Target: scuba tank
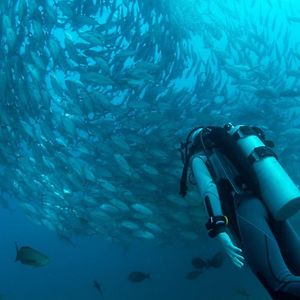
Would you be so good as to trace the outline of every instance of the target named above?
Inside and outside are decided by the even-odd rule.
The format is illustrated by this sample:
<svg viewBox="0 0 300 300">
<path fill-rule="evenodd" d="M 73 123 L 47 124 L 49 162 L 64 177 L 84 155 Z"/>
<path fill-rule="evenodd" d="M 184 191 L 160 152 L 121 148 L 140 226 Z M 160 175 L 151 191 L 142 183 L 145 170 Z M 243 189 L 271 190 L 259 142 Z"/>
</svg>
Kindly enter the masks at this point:
<svg viewBox="0 0 300 300">
<path fill-rule="evenodd" d="M 284 220 L 290 217 L 300 209 L 300 192 L 296 185 L 289 176 L 278 161 L 275 153 L 269 148 L 270 142 L 265 140 L 263 132 L 259 128 L 240 125 L 235 126 L 231 124 L 226 124 L 224 127 L 238 145 L 245 157 L 251 165 L 258 183 L 261 197 L 267 207 L 275 219 L 280 220 Z"/>
</svg>

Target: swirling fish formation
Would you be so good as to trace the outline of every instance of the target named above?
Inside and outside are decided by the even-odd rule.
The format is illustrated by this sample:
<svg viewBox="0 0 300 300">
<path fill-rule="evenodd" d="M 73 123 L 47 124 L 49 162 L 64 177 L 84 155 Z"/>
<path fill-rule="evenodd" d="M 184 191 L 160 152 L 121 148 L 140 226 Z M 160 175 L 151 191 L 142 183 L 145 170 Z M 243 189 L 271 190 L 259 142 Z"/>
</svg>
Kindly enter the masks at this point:
<svg viewBox="0 0 300 300">
<path fill-rule="evenodd" d="M 182 167 L 177 147 L 191 128 L 198 125 L 221 124 L 229 122 L 260 125 L 275 142 L 279 155 L 297 181 L 300 175 L 295 172 L 299 163 L 296 153 L 299 136 L 300 58 L 299 45 L 295 39 L 295 31 L 300 21 L 292 4 L 283 6 L 280 1 L 217 1 L 86 0 L 44 1 L 40 0 L 5 0 L 0 3 L 1 18 L 0 27 L 1 46 L 0 51 L 0 184 L 3 206 L 8 206 L 7 199 L 14 197 L 31 220 L 54 231 L 65 241 L 76 235 L 99 235 L 121 241 L 139 239 L 169 242 L 177 240 L 196 241 L 204 231 L 203 222 L 206 216 L 196 191 L 193 187 L 186 200 L 178 196 L 178 182 Z"/>
</svg>

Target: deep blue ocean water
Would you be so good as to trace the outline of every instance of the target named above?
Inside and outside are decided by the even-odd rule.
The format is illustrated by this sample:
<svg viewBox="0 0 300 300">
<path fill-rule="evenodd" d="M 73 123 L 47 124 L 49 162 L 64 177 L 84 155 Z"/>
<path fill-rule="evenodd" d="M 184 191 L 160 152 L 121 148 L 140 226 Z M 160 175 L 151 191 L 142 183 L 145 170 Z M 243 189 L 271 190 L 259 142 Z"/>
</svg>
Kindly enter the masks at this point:
<svg viewBox="0 0 300 300">
<path fill-rule="evenodd" d="M 73 237 L 71 245 L 59 239 L 54 232 L 36 224 L 20 210 L 17 202 L 13 199 L 8 199 L 12 210 L 0 209 L 1 244 L 0 251 L 1 269 L 0 276 L 0 294 L 4 300 L 92 300 L 96 299 L 119 300 L 201 300 L 215 300 L 248 299 L 237 293 L 237 289 L 245 289 L 250 295 L 249 300 L 269 299 L 268 295 L 250 271 L 247 265 L 240 270 L 234 267 L 227 259 L 221 269 L 213 269 L 205 270 L 196 280 L 187 280 L 184 275 L 193 270 L 191 259 L 196 256 L 209 257 L 221 249 L 216 241 L 208 238 L 198 242 L 184 244 L 184 242 L 159 244 L 154 240 L 148 241 L 137 240 L 126 247 L 116 240 L 100 235 L 92 237 Z M 50 257 L 49 266 L 38 268 L 27 266 L 15 261 L 16 254 L 15 241 L 20 246 L 29 246 L 41 251 Z M 294 46 L 292 55 L 299 50 L 299 21 L 284 24 L 290 28 L 289 34 L 290 42 Z M 265 17 L 271 11 L 265 0 L 265 6 L 253 5 L 257 10 L 262 11 L 263 19 L 269 25 L 277 14 L 280 20 L 286 18 L 285 12 L 272 10 L 271 18 Z M 136 270 L 145 272 L 150 274 L 150 279 L 140 283 L 133 283 L 128 280 L 129 273 Z M 199 52 L 204 51 L 202 57 L 204 61 L 211 59 L 211 49 L 200 39 L 195 38 L 195 43 L 199 43 Z M 274 32 L 266 30 L 268 34 L 259 36 L 268 43 L 268 37 L 276 35 L 281 29 L 279 21 Z M 193 87 L 195 82 L 189 78 L 184 80 L 178 79 L 178 88 L 183 86 Z M 290 116 L 294 113 L 293 126 L 298 126 L 299 122 L 297 103 L 295 111 L 287 112 L 286 116 Z M 227 91 L 229 100 L 237 98 L 236 87 L 229 86 Z M 101 284 L 103 291 L 103 296 L 92 286 L 95 279 Z M 274 59 L 274 53 L 264 56 L 261 61 L 262 65 L 267 64 L 271 58 Z M 299 70 L 299 60 L 294 59 L 290 66 L 292 70 Z M 213 45 L 216 49 L 221 48 L 226 44 L 226 40 L 222 39 Z M 215 113 L 223 109 L 222 100 L 215 102 Z M 289 1 L 277 0 L 283 5 L 289 7 L 288 3 L 292 3 L 295 8 L 297 0 Z M 219 65 L 215 63 L 208 67 L 213 73 L 218 72 Z M 60 29 L 54 33 L 58 39 L 63 36 L 64 30 Z M 278 51 L 282 54 L 286 53 L 285 45 L 279 44 Z M 65 76 L 63 72 L 56 71 L 58 81 L 62 80 Z M 257 12 L 256 17 L 252 20 L 255 25 L 260 23 L 260 15 Z M 123 94 L 114 99 L 116 105 L 122 103 Z M 235 51 L 234 61 L 239 67 L 244 62 L 240 63 Z M 293 17 L 297 17 L 297 11 L 294 16 L 291 8 L 287 8 L 288 14 Z M 177 223 L 173 221 L 174 235 L 178 232 Z M 174 131 L 187 124 L 174 124 Z M 230 77 L 222 71 L 224 83 Z M 263 32 L 261 24 L 257 26 L 259 34 Z M 245 108 L 238 107 L 238 111 L 231 114 L 236 115 Z M 285 129 L 289 127 L 290 121 L 287 117 Z M 25 123 L 34 118 L 25 118 Z M 245 51 L 251 52 L 245 45 Z M 272 121 L 276 126 L 276 120 L 272 120 Z M 263 121 L 257 117 L 258 122 Z M 13 117 L 10 121 L 15 122 Z M 293 80 L 287 79 L 289 83 Z M 34 214 L 33 219 L 38 216 Z M 230 16 L 228 22 L 230 26 Z M 36 199 L 32 199 L 34 204 Z M 272 117 L 272 108 L 270 113 Z"/>
<path fill-rule="evenodd" d="M 235 293 L 236 288 L 243 287 L 253 295 L 252 299 L 268 299 L 267 295 L 254 278 L 247 267 L 239 270 L 227 261 L 220 269 L 204 271 L 196 280 L 187 280 L 184 275 L 194 269 L 190 262 L 192 257 L 199 256 L 208 257 L 218 249 L 216 244 L 211 240 L 205 245 L 198 244 L 193 246 L 175 245 L 156 245 L 138 242 L 126 249 L 112 241 L 102 240 L 101 237 L 74 239 L 74 247 L 66 244 L 58 239 L 55 234 L 39 226 L 32 224 L 16 207 L 16 211 L 12 213 L 6 210 L 0 209 L 0 225 L 2 229 L 0 254 L 1 264 L 0 290 L 5 299 L 24 300 L 86 300 L 102 299 L 113 300 L 138 300 L 142 299 L 149 300 L 158 299 L 171 300 L 228 299 L 243 299 Z M 15 241 L 20 245 L 28 245 L 46 253 L 51 258 L 48 266 L 40 268 L 31 267 L 15 262 Z M 139 270 L 150 273 L 151 279 L 137 284 L 131 282 L 127 279 L 129 272 Z M 103 296 L 101 296 L 93 286 L 93 280 L 97 280 L 102 284 Z"/>
</svg>

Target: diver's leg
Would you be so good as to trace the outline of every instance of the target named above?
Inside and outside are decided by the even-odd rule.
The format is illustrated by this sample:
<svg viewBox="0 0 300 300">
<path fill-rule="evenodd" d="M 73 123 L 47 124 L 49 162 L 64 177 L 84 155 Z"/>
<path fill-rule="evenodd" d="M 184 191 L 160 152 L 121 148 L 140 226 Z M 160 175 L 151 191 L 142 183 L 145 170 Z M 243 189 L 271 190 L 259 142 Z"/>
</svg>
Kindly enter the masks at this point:
<svg viewBox="0 0 300 300">
<path fill-rule="evenodd" d="M 298 235 L 289 221 L 277 221 L 271 217 L 269 223 L 272 231 L 278 243 L 281 250 L 282 255 L 288 267 L 294 275 L 300 276 L 300 239 Z"/>
<path fill-rule="evenodd" d="M 273 299 L 300 299 L 300 277 L 293 275 L 288 268 L 281 254 L 279 246 L 268 224 L 270 217 L 268 212 L 263 203 L 257 198 L 250 196 L 244 196 L 236 210 L 236 215 L 241 238 L 241 245 L 246 259 L 253 272 L 269 292 Z"/>
</svg>

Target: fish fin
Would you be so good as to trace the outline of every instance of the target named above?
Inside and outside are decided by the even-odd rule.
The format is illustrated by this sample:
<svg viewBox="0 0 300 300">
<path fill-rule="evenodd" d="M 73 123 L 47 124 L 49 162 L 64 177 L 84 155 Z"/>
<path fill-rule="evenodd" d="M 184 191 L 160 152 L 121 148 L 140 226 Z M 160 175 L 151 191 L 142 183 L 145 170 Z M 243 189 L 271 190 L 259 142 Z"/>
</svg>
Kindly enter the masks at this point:
<svg viewBox="0 0 300 300">
<path fill-rule="evenodd" d="M 16 252 L 16 257 L 15 262 L 19 260 L 19 248 L 17 242 L 15 242 Z"/>
</svg>

